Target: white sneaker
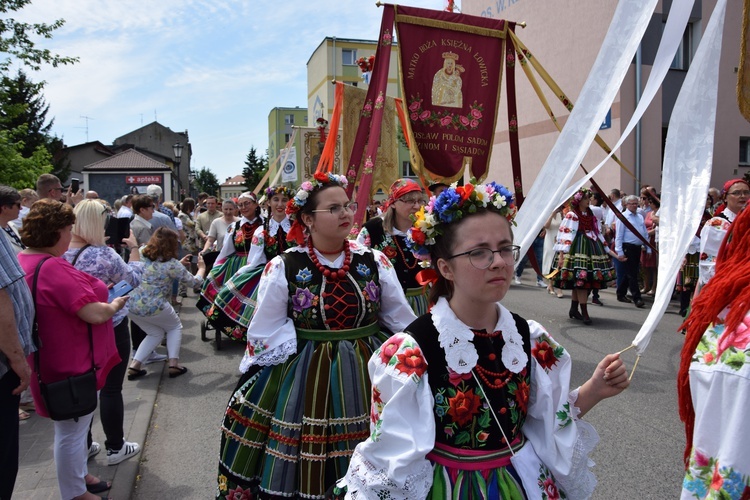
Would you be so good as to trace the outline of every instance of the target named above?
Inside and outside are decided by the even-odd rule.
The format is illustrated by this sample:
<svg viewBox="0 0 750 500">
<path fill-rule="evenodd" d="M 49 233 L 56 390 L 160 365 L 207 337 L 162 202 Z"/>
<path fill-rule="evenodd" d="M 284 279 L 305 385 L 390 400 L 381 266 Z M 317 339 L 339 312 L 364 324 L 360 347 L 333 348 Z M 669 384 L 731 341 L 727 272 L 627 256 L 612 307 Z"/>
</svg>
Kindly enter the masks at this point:
<svg viewBox="0 0 750 500">
<path fill-rule="evenodd" d="M 140 446 L 136 443 L 128 442 L 124 442 L 124 443 L 121 449 L 117 451 L 111 449 L 107 449 L 107 460 L 109 466 L 116 465 L 136 455 L 140 452 Z"/>
<path fill-rule="evenodd" d="M 513 282 L 513 284 L 518 285 L 522 284 L 521 283 L 521 281 L 520 277 L 514 275 Z"/>
<path fill-rule="evenodd" d="M 542 288 L 546 288 L 547 286 L 544 282 L 543 280 L 538 279 L 537 282 L 537 286 Z"/>
<path fill-rule="evenodd" d="M 88 459 L 90 459 L 94 457 L 100 453 L 101 449 L 101 448 L 100 444 L 96 442 L 92 442 L 91 446 L 89 448 L 88 455 Z"/>
<path fill-rule="evenodd" d="M 144 364 L 149 364 L 158 362 L 162 362 L 168 359 L 167 355 L 158 354 L 155 350 L 149 356 L 144 362 Z"/>
</svg>

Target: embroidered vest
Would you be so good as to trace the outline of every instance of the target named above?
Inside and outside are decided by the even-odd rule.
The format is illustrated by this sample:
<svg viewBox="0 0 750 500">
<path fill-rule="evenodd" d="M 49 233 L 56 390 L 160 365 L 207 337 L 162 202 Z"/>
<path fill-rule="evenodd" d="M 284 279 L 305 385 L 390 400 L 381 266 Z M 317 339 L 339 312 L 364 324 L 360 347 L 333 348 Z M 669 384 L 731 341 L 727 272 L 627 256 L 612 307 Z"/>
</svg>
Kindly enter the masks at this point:
<svg viewBox="0 0 750 500">
<path fill-rule="evenodd" d="M 416 282 L 415 277 L 418 272 L 422 270 L 406 243 L 406 238 L 402 236 L 398 236 L 389 234 L 384 231 L 382 218 L 378 217 L 372 219 L 365 223 L 363 227 L 367 230 L 370 237 L 370 247 L 383 252 L 393 265 L 396 271 L 402 289 L 417 288 L 421 286 Z"/>
</svg>

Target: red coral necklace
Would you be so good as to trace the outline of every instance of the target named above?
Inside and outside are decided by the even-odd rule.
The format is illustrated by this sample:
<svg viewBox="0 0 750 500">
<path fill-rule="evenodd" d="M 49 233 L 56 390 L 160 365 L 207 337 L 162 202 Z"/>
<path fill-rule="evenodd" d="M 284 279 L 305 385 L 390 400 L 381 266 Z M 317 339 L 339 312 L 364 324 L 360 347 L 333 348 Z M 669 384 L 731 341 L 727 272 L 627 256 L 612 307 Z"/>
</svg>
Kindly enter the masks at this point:
<svg viewBox="0 0 750 500">
<path fill-rule="evenodd" d="M 308 251 L 310 258 L 318 270 L 320 272 L 328 279 L 332 281 L 336 281 L 345 277 L 350 268 L 351 256 L 351 251 L 348 242 L 345 241 L 342 249 L 344 252 L 345 256 L 343 264 L 341 268 L 337 270 L 331 270 L 321 264 L 314 250 L 312 238 L 308 238 Z"/>
</svg>

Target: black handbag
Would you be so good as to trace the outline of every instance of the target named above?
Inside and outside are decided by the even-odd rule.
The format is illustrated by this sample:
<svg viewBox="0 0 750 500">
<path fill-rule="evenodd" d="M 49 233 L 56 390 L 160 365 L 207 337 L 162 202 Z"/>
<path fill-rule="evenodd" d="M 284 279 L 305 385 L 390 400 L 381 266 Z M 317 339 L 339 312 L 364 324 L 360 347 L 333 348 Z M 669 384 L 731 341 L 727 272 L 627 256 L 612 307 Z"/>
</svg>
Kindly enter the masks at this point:
<svg viewBox="0 0 750 500">
<path fill-rule="evenodd" d="M 35 307 L 35 315 L 32 327 L 32 337 L 37 349 L 35 353 L 35 366 L 41 395 L 51 419 L 56 421 L 73 419 L 77 422 L 78 418 L 93 412 L 96 408 L 98 400 L 97 389 L 96 368 L 94 362 L 94 356 L 92 330 L 91 324 L 88 324 L 88 332 L 92 361 L 92 368 L 83 374 L 72 376 L 60 381 L 49 383 L 43 383 L 40 374 L 41 367 L 39 354 L 42 348 L 38 333 L 38 326 L 36 314 L 36 288 L 39 271 L 47 257 L 37 265 L 33 281 L 32 294 Z"/>
</svg>

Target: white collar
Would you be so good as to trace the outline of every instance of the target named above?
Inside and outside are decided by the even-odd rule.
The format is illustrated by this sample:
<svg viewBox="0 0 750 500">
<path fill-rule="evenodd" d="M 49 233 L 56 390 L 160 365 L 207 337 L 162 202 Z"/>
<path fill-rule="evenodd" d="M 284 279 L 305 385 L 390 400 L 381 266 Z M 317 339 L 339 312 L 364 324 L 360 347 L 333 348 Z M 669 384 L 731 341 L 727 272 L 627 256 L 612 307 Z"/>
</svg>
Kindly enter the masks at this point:
<svg viewBox="0 0 750 500">
<path fill-rule="evenodd" d="M 460 374 L 467 374 L 477 365 L 478 355 L 473 343 L 474 333 L 454 313 L 445 297 L 441 297 L 431 310 L 433 323 L 439 333 L 438 341 L 445 352 L 447 365 L 453 371 Z M 508 370 L 514 373 L 519 373 L 526 366 L 528 358 L 523 349 L 523 341 L 510 312 L 499 301 L 496 305 L 498 309 L 498 321 L 494 331 L 501 330 L 505 344 L 502 350 L 502 362 Z"/>
<path fill-rule="evenodd" d="M 291 228 L 291 223 L 287 216 L 281 222 L 277 222 L 275 219 L 271 218 L 268 223 L 268 231 L 271 235 L 275 235 L 278 231 L 280 225 L 287 234 Z"/>
<path fill-rule="evenodd" d="M 726 218 L 730 223 L 734 221 L 734 220 L 737 216 L 738 215 L 726 207 L 722 212 L 722 213 L 726 215 Z"/>
<path fill-rule="evenodd" d="M 152 226 L 150 221 L 145 219 L 139 215 L 134 215 L 134 220 L 139 220 L 141 221 L 149 227 L 153 227 Z"/>
</svg>

